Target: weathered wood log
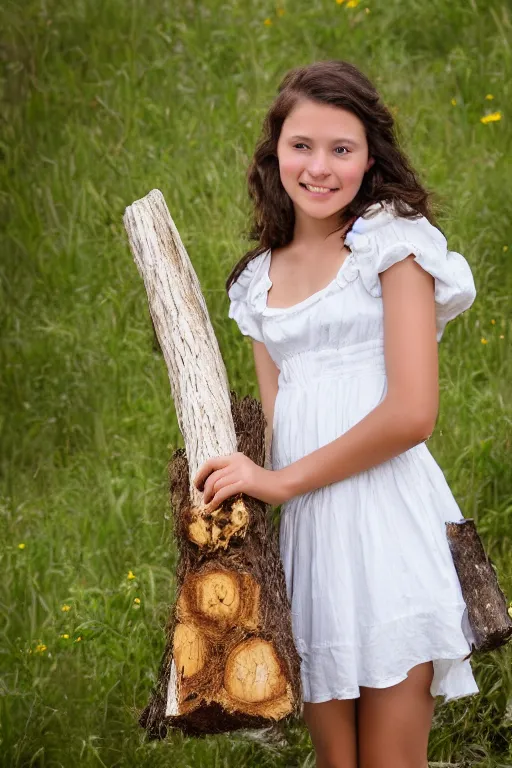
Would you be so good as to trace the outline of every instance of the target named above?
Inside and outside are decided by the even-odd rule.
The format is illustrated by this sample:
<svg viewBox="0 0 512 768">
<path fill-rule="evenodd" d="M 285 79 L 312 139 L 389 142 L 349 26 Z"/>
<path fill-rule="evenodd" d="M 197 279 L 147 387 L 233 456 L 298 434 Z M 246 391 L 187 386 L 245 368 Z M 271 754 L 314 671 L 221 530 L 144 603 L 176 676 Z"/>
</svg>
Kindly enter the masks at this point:
<svg viewBox="0 0 512 768">
<path fill-rule="evenodd" d="M 468 609 L 468 618 L 475 640 L 473 651 L 485 652 L 494 650 L 505 644 L 512 636 L 512 620 L 508 614 L 506 598 L 499 585 L 494 566 L 486 554 L 473 519 L 468 518 L 461 521 L 445 523 L 448 541 L 461 587 L 462 593 Z"/>
<path fill-rule="evenodd" d="M 155 190 L 125 209 L 124 221 L 134 258 L 146 288 L 152 320 L 169 373 L 172 395 L 186 450 L 176 450 L 169 467 L 171 501 L 178 554 L 176 600 L 170 612 L 166 635 L 167 640 L 156 685 L 139 721 L 151 738 L 163 738 L 170 726 L 192 735 L 216 733 L 244 727 L 263 727 L 290 715 L 299 715 L 301 705 L 300 660 L 292 638 L 291 617 L 276 528 L 270 522 L 267 505 L 242 493 L 226 501 L 217 509 L 205 514 L 203 496 L 192 483 L 193 476 L 208 457 L 241 451 L 262 467 L 265 461 L 265 419 L 259 402 L 248 397 L 239 401 L 229 389 L 226 372 L 198 280 L 160 190 Z"/>
</svg>

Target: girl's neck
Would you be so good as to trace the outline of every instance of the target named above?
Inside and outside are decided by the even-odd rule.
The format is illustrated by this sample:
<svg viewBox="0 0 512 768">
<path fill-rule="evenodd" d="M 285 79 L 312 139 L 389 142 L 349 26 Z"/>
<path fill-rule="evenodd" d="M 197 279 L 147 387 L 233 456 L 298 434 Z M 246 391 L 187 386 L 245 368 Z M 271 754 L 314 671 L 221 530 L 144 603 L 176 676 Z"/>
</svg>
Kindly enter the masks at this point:
<svg viewBox="0 0 512 768">
<path fill-rule="evenodd" d="M 297 246 L 306 248 L 308 250 L 313 250 L 324 247 L 328 244 L 334 244 L 334 241 L 343 242 L 345 235 L 349 230 L 357 217 L 353 217 L 340 229 L 336 229 L 339 225 L 339 219 L 335 222 L 331 222 L 330 225 L 323 230 L 311 231 L 303 231 L 301 227 L 295 227 L 292 243 Z"/>
</svg>

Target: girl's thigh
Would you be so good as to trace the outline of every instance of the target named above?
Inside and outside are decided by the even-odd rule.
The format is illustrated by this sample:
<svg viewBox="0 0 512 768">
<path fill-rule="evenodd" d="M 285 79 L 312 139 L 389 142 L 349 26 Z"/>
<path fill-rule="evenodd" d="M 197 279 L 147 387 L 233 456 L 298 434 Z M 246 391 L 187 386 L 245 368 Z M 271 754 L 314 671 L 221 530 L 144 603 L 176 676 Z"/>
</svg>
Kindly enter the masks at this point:
<svg viewBox="0 0 512 768">
<path fill-rule="evenodd" d="M 356 699 L 347 699 L 345 700 L 332 700 L 320 703 L 304 702 L 303 716 L 315 749 L 317 768 L 357 768 Z"/>
<path fill-rule="evenodd" d="M 360 686 L 360 698 L 358 704 L 358 742 L 359 768 L 428 768 L 427 756 L 429 735 L 435 706 L 435 700 L 429 691 L 433 676 L 433 665 L 431 661 L 417 665 L 409 670 L 408 677 L 397 685 L 380 689 Z"/>
</svg>

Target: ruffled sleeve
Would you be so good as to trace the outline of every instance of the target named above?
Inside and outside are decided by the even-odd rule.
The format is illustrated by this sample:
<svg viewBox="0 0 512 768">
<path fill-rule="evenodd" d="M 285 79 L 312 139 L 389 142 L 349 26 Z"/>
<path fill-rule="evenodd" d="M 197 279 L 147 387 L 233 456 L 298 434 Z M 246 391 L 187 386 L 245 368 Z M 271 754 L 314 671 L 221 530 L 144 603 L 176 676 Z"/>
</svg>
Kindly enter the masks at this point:
<svg viewBox="0 0 512 768">
<path fill-rule="evenodd" d="M 441 340 L 446 324 L 471 306 L 476 296 L 476 289 L 471 269 L 466 259 L 459 253 L 448 250 L 446 239 L 440 230 L 434 226 L 424 217 L 413 219 L 391 215 L 387 210 L 372 219 L 359 219 L 351 232 L 347 235 L 346 242 L 356 253 L 362 279 L 366 288 L 372 296 L 378 297 L 382 295 L 379 274 L 413 253 L 416 262 L 435 278 L 435 290 L 437 341 Z"/>
<path fill-rule="evenodd" d="M 242 334 L 250 337 L 257 341 L 264 342 L 261 327 L 261 316 L 256 299 L 259 292 L 255 290 L 260 282 L 260 270 L 265 253 L 262 253 L 249 262 L 229 289 L 228 295 L 230 300 L 229 317 L 235 320 Z"/>
</svg>

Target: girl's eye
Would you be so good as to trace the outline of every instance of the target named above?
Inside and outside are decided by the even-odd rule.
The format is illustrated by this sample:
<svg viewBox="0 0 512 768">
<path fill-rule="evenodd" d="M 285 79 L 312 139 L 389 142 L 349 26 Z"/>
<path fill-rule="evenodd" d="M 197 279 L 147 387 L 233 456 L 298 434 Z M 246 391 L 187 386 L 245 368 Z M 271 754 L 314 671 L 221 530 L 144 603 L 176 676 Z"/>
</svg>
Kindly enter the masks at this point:
<svg viewBox="0 0 512 768">
<path fill-rule="evenodd" d="M 295 148 L 303 146 L 308 146 L 303 143 L 298 143 L 294 145 L 294 149 Z M 345 147 L 340 146 L 335 149 L 342 149 L 346 151 L 342 154 L 345 154 L 348 150 L 347 151 Z M 341 154 L 340 152 L 339 154 Z"/>
</svg>

